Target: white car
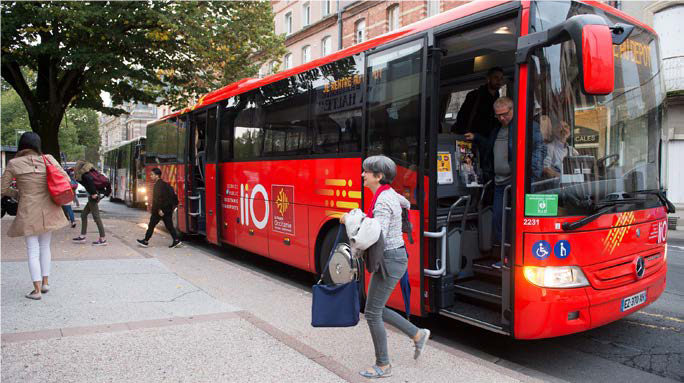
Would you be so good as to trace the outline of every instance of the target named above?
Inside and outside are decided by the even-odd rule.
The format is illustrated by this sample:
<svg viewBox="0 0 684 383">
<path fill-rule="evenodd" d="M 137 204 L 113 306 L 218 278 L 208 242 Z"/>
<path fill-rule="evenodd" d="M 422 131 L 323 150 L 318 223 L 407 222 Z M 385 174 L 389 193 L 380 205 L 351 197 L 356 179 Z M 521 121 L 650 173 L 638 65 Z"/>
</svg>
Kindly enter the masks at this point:
<svg viewBox="0 0 684 383">
<path fill-rule="evenodd" d="M 84 186 L 79 183 L 77 188 L 76 191 L 76 196 L 80 198 L 89 196 Z"/>
</svg>

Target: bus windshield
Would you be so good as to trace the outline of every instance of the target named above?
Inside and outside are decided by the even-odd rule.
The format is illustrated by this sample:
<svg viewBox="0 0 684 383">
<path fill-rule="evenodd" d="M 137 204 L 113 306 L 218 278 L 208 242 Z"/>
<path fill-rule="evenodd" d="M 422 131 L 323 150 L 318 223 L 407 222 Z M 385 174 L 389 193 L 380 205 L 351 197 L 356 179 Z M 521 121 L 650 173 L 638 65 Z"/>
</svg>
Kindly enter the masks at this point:
<svg viewBox="0 0 684 383">
<path fill-rule="evenodd" d="M 528 138 L 533 134 L 532 129 L 540 129 L 545 143 L 543 172 L 540 180 L 527 181 L 527 194 L 558 194 L 558 216 L 588 214 L 610 201 L 626 200 L 635 202 L 622 209 L 640 209 L 658 206 L 660 202 L 653 191 L 659 189 L 661 131 L 664 93 L 659 68 L 657 36 L 637 27 L 622 45 L 614 45 L 615 75 L 615 87 L 613 93 L 605 96 L 587 96 L 582 91 L 575 45 L 569 41 L 536 50 L 529 61 L 530 85 L 533 95 L 530 105 L 533 123 L 529 125 Z M 548 28 L 576 14 L 594 13 L 594 9 L 577 3 L 561 2 L 538 3 L 538 18 L 533 25 L 539 30 Z M 527 158 L 532 158 L 533 145 L 528 145 Z M 601 12 L 612 22 L 624 22 Z"/>
</svg>

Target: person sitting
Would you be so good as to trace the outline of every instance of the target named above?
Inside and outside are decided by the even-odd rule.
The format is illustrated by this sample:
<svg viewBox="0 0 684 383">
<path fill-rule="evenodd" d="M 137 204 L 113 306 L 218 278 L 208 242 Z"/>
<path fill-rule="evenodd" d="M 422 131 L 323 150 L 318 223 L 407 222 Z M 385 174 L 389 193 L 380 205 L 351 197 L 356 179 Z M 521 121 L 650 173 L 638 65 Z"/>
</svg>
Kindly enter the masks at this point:
<svg viewBox="0 0 684 383">
<path fill-rule="evenodd" d="M 563 167 L 563 161 L 566 156 L 575 156 L 579 155 L 578 151 L 573 147 L 568 145 L 567 141 L 570 135 L 570 125 L 563 121 L 559 124 L 553 126 L 553 140 L 547 144 L 547 153 L 544 161 L 543 174 L 545 178 L 557 178 L 561 175 Z"/>
</svg>

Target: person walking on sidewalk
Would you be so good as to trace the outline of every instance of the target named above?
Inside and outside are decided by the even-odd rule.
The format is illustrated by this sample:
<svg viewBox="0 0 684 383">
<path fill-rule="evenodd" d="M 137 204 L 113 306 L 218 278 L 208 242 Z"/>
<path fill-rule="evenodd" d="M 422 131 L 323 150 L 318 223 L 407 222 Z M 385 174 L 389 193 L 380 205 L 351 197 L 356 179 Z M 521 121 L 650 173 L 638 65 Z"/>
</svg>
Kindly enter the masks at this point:
<svg viewBox="0 0 684 383">
<path fill-rule="evenodd" d="M 378 220 L 384 240 L 384 255 L 377 265 L 372 265 L 368 271 L 372 273 L 366 301 L 365 314 L 375 351 L 375 364 L 366 370 L 359 372 L 363 377 L 370 378 L 388 377 L 392 375 L 391 366 L 388 354 L 387 336 L 383 321 L 397 328 L 413 340 L 415 348 L 414 360 L 420 356 L 430 335 L 430 330 L 420 329 L 398 313 L 385 307 L 387 300 L 397 284 L 407 270 L 408 258 L 402 234 L 402 208 L 409 208 L 411 203 L 389 186 L 397 173 L 394 161 L 383 155 L 367 157 L 362 164 L 363 186 L 369 188 L 374 194 L 367 216 Z M 345 224 L 346 214 L 340 218 L 340 223 Z"/>
<path fill-rule="evenodd" d="M 166 182 L 161 179 L 162 170 L 154 167 L 151 171 L 151 179 L 154 184 L 152 205 L 151 210 L 151 215 L 147 230 L 144 239 L 137 239 L 138 244 L 143 247 L 148 247 L 150 238 L 152 237 L 154 230 L 159 221 L 163 220 L 165 226 L 173 239 L 172 244 L 168 247 L 173 248 L 180 246 L 181 242 L 178 238 L 178 235 L 174 227 L 172 217 L 173 211 L 178 204 L 178 199 L 172 187 Z"/>
<path fill-rule="evenodd" d="M 18 208 L 16 216 L 8 231 L 8 237 L 14 237 L 25 236 L 28 253 L 28 265 L 33 284 L 33 290 L 27 294 L 26 298 L 37 300 L 41 299 L 41 293 L 47 293 L 50 288 L 48 281 L 51 265 L 51 252 L 50 247 L 52 231 L 63 227 L 68 224 L 61 207 L 52 201 L 48 188 L 45 162 L 42 157 L 40 136 L 33 132 L 25 132 L 20 138 L 17 155 L 7 165 L 1 179 L 1 195 L 18 199 Z M 49 153 L 44 158 L 53 164 L 59 164 Z M 13 179 L 16 179 L 16 189 L 10 187 Z"/>
<path fill-rule="evenodd" d="M 97 246 L 105 246 L 107 243 L 98 205 L 100 197 L 90 172 L 95 167 L 90 163 L 79 159 L 74 167 L 75 178 L 84 186 L 88 194 L 88 201 L 81 213 L 81 220 L 82 224 L 81 235 L 73 239 L 74 242 L 81 243 L 86 243 L 87 223 L 87 216 L 92 213 L 93 219 L 97 226 L 99 234 L 99 239 L 91 244 Z"/>
<path fill-rule="evenodd" d="M 63 211 L 65 216 L 69 221 L 71 226 L 71 228 L 75 228 L 76 226 L 75 218 L 73 209 L 72 208 L 71 203 L 62 206 Z"/>
<path fill-rule="evenodd" d="M 74 189 L 74 198 L 72 202 L 76 204 L 76 207 L 80 207 L 80 202 L 78 198 L 78 184 L 74 176 L 74 169 L 69 167 L 66 171 L 70 178 L 70 182 L 71 182 L 73 186 L 75 183 L 76 187 Z"/>
</svg>

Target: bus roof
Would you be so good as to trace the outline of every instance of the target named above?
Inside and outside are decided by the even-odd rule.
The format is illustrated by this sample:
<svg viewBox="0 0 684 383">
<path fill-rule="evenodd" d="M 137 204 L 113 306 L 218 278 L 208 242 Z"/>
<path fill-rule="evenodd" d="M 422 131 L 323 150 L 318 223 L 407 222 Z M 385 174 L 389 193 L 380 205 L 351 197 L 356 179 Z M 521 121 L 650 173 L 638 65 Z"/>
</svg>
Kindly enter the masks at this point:
<svg viewBox="0 0 684 383">
<path fill-rule="evenodd" d="M 403 37 L 418 33 L 429 29 L 506 3 L 510 3 L 512 0 L 476 0 L 431 17 L 423 19 L 403 27 L 395 31 L 389 32 L 369 40 L 335 52 L 328 55 L 280 72 L 261 78 L 245 78 L 208 93 L 201 97 L 195 105 L 174 112 L 150 123 L 151 124 L 187 113 L 200 108 L 234 96 L 321 66 L 353 55 Z M 613 14 L 655 34 L 652 28 L 640 21 L 612 7 L 600 2 L 591 0 L 580 2 Z M 520 1 L 523 8 L 529 7 L 529 1 Z"/>
<path fill-rule="evenodd" d="M 106 151 L 104 152 L 107 153 L 111 151 L 116 150 L 126 145 L 130 144 L 134 142 L 139 141 L 142 139 L 146 139 L 146 136 L 140 136 L 129 140 L 120 142 L 117 146 L 113 147 Z"/>
</svg>

